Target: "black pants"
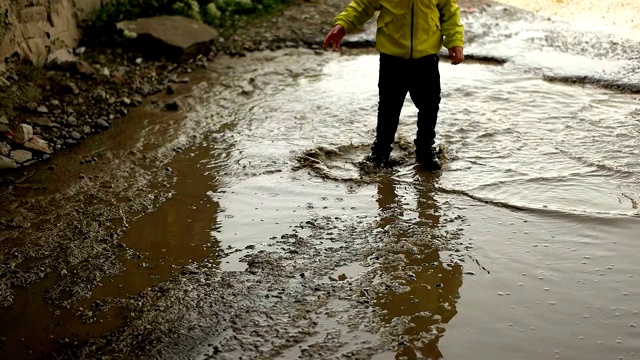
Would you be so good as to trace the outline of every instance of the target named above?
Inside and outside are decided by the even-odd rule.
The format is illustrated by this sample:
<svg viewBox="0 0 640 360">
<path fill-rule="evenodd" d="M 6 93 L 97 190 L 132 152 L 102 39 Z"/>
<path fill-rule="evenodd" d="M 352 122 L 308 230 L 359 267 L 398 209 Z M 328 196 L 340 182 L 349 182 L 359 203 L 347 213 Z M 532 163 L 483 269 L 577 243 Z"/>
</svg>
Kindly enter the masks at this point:
<svg viewBox="0 0 640 360">
<path fill-rule="evenodd" d="M 440 75 L 438 67 L 439 59 L 438 55 L 430 55 L 416 59 L 406 59 L 385 54 L 380 54 L 379 84 L 379 102 L 376 135 L 376 140 L 372 150 L 388 155 L 394 141 L 399 122 L 399 118 L 407 93 L 409 93 L 413 102 L 419 111 L 417 125 L 418 129 L 415 141 L 417 150 L 431 148 L 435 143 L 435 130 L 441 97 Z"/>
</svg>

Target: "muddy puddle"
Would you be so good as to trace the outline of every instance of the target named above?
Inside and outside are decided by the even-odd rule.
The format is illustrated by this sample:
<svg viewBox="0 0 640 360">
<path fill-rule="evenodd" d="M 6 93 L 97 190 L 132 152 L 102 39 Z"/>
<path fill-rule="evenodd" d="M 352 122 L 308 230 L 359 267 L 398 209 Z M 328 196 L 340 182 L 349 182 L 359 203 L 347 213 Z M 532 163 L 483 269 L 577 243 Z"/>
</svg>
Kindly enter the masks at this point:
<svg viewBox="0 0 640 360">
<path fill-rule="evenodd" d="M 535 70 L 543 66 L 531 57 L 498 64 L 471 61 L 455 67 L 441 61 L 443 96 L 437 137 L 444 171 L 430 174 L 415 165 L 411 147 L 417 113 L 409 98 L 405 101 L 391 168 L 379 169 L 364 162 L 376 120 L 378 56 L 366 50 L 343 55 L 290 50 L 220 59 L 209 80 L 193 90 L 194 106 L 179 120 L 165 120 L 140 137 L 155 140 L 130 143 L 120 153 L 90 142 L 78 150 L 80 157 L 95 156 L 95 173 L 61 162 L 54 165 L 70 178 L 46 190 L 37 187 L 48 170 L 45 166 L 22 182 L 22 188 L 43 198 L 45 190 L 68 194 L 39 201 L 60 201 L 89 191 L 73 184 L 89 179 L 104 185 L 103 196 L 85 207 L 105 207 L 114 211 L 89 213 L 112 225 L 95 225 L 115 233 L 106 240 L 92 240 L 109 256 L 88 252 L 83 263 L 95 274 L 81 295 L 57 295 L 51 289 L 77 289 L 59 272 L 85 274 L 71 261 L 58 266 L 41 258 L 63 256 L 52 251 L 15 264 L 31 271 L 41 265 L 47 274 L 15 291 L 14 303 L 0 311 L 4 324 L 2 334 L 11 357 L 36 357 L 57 349 L 68 336 L 80 346 L 113 332 L 111 340 L 156 356 L 211 359 L 360 357 L 365 358 L 449 359 L 634 358 L 640 351 L 640 294 L 634 285 L 640 274 L 637 241 L 640 230 L 640 133 L 640 99 L 637 95 L 554 81 L 540 71 L 522 71 L 527 62 Z M 601 76 L 615 80 L 624 68 L 605 59 L 602 63 L 581 63 L 580 73 L 590 74 L 610 67 L 616 71 Z M 117 346 L 86 347 L 82 357 L 113 354 L 117 357 L 135 356 Z M 564 71 L 565 58 L 542 55 L 546 66 Z M 121 197 L 149 199 L 144 206 L 121 206 Z M 127 157 L 133 165 L 124 172 L 114 164 Z M 131 334 L 155 339 L 146 349 Z M 162 336 L 154 336 L 153 320 L 164 326 Z M 96 270 L 88 264 L 93 258 L 105 263 Z M 60 242 L 81 235 L 63 232 Z M 81 200 L 71 200 L 68 209 L 83 206 Z M 167 282 L 166 290 L 148 290 Z M 156 309 L 151 299 L 164 299 Z"/>
<path fill-rule="evenodd" d="M 640 225 L 638 202 L 639 197 L 638 96 L 585 86 L 573 86 L 549 82 L 537 75 L 521 73 L 519 64 L 495 66 L 472 62 L 455 68 L 442 63 L 443 97 L 439 135 L 445 166 L 441 174 L 427 174 L 414 165 L 409 141 L 414 135 L 416 111 L 407 99 L 394 152 L 398 165 L 391 169 L 373 169 L 363 164 L 375 121 L 377 55 L 363 55 L 292 61 L 296 63 L 326 63 L 320 73 L 283 82 L 279 89 L 258 94 L 241 108 L 234 142 L 236 162 L 249 165 L 252 176 L 245 180 L 236 178 L 226 191 L 214 197 L 226 211 L 216 238 L 223 246 L 252 245 L 268 250 L 270 237 L 308 218 L 327 217 L 362 219 L 360 226 L 386 230 L 387 241 L 405 244 L 387 254 L 401 257 L 371 270 L 355 264 L 343 264 L 324 276 L 333 281 L 346 281 L 368 271 L 395 282 L 399 288 L 374 295 L 371 303 L 380 310 L 382 322 L 399 332 L 386 335 L 400 338 L 398 357 L 468 359 L 480 353 L 491 359 L 587 358 L 630 357 L 640 351 L 637 328 L 640 315 L 634 283 L 639 274 L 636 240 Z M 256 169 L 278 169 L 278 173 L 255 174 Z M 456 213 L 462 223 L 440 219 Z M 338 352 L 348 353 L 351 339 Z M 295 358 L 293 351 L 283 358 Z"/>
</svg>

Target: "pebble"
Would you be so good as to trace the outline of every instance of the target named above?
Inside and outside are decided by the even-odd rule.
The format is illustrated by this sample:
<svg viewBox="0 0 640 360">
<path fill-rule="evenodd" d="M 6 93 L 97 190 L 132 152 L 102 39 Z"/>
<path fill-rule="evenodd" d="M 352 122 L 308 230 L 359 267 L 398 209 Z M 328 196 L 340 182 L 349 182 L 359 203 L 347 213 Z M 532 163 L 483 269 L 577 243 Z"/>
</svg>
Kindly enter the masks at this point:
<svg viewBox="0 0 640 360">
<path fill-rule="evenodd" d="M 169 111 L 176 111 L 180 110 L 180 106 L 178 102 L 174 100 L 172 101 L 170 101 L 165 104 L 165 108 Z"/>
<path fill-rule="evenodd" d="M 110 127 L 109 123 L 102 119 L 98 119 L 96 122 L 96 125 L 100 128 L 106 129 Z"/>
<path fill-rule="evenodd" d="M 11 149 L 10 145 L 5 142 L 1 142 L 3 143 L 0 143 L 0 155 L 7 156 L 9 155 Z"/>
</svg>

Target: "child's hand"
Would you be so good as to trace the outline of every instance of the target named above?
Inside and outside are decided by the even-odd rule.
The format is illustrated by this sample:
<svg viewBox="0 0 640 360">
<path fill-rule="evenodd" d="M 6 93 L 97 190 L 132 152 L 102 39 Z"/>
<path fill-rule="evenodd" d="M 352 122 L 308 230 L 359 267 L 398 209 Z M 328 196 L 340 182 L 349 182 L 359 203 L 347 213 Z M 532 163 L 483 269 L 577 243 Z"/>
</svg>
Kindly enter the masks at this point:
<svg viewBox="0 0 640 360">
<path fill-rule="evenodd" d="M 451 61 L 451 64 L 456 65 L 460 64 L 464 59 L 463 48 L 459 47 L 453 47 L 447 50 L 449 50 L 449 57 Z"/>
<path fill-rule="evenodd" d="M 345 35 L 345 29 L 340 25 L 336 25 L 326 36 L 323 43 L 322 48 L 326 50 L 328 45 L 332 44 L 333 50 L 337 52 L 340 48 L 340 43 L 342 39 Z"/>
</svg>

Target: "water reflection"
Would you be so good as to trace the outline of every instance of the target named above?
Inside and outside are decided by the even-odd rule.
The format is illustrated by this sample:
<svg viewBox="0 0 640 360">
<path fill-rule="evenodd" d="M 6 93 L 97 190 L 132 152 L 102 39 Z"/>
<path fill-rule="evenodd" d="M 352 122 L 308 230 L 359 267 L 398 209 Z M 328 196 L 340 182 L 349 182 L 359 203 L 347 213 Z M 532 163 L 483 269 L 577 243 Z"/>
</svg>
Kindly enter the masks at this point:
<svg viewBox="0 0 640 360">
<path fill-rule="evenodd" d="M 444 336 L 446 324 L 457 314 L 456 305 L 462 283 L 462 265 L 451 265 L 443 258 L 433 240 L 438 236 L 440 225 L 440 213 L 437 202 L 434 198 L 434 183 L 438 181 L 439 175 L 416 170 L 412 186 L 416 196 L 417 219 L 408 221 L 403 220 L 403 214 L 410 210 L 403 207 L 407 205 L 398 195 L 398 182 L 392 175 L 384 176 L 378 181 L 377 187 L 380 218 L 379 226 L 385 228 L 395 235 L 392 241 L 398 242 L 398 252 L 405 260 L 400 264 L 393 262 L 383 265 L 383 272 L 393 275 L 394 280 L 403 286 L 398 288 L 392 288 L 378 298 L 376 303 L 385 313 L 384 322 L 396 324 L 399 318 L 407 324 L 401 336 L 399 347 L 396 352 L 396 359 L 442 359 L 443 355 L 438 346 L 439 339 Z M 411 231 L 418 227 L 420 231 Z"/>
</svg>

